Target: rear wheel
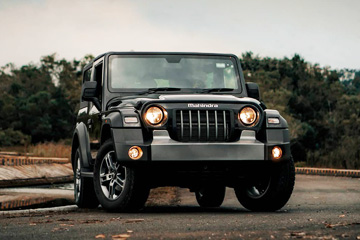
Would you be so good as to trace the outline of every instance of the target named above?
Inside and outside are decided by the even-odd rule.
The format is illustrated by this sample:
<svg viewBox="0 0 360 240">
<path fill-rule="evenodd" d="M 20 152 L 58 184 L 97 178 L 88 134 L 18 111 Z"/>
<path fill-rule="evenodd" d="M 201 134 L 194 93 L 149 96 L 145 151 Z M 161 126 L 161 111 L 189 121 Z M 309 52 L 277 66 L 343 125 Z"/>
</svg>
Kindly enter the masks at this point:
<svg viewBox="0 0 360 240">
<path fill-rule="evenodd" d="M 295 169 L 292 157 L 290 160 L 284 163 L 280 163 L 276 164 L 270 169 L 269 173 L 264 175 L 260 177 L 248 179 L 242 184 L 235 188 L 235 192 L 238 199 L 241 204 L 246 208 L 253 211 L 274 211 L 278 210 L 284 206 L 288 201 L 292 193 L 295 181 Z"/>
<path fill-rule="evenodd" d="M 99 203 L 95 194 L 93 182 L 94 181 L 90 178 L 83 177 L 81 174 L 81 170 L 82 164 L 81 156 L 79 148 L 76 151 L 74 159 L 74 194 L 75 204 L 80 208 L 96 208 L 99 204 Z"/>
<path fill-rule="evenodd" d="M 198 191 L 195 192 L 197 203 L 202 207 L 220 207 L 224 200 L 225 194 L 225 186 L 208 186 L 202 188 Z"/>
<path fill-rule="evenodd" d="M 112 141 L 108 139 L 101 147 L 96 158 L 94 170 L 94 180 L 95 192 L 100 203 L 107 211 L 136 211 L 143 207 L 149 195 L 149 189 L 143 180 L 141 173 L 136 169 L 123 166 L 117 161 Z"/>
</svg>

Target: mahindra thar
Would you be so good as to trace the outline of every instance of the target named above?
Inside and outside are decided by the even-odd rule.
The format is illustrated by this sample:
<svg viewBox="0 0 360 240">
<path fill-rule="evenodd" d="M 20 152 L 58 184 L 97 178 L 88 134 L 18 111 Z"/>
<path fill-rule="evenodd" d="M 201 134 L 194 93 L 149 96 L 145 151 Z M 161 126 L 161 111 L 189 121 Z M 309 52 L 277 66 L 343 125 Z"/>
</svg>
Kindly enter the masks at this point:
<svg viewBox="0 0 360 240">
<path fill-rule="evenodd" d="M 74 172 L 74 192 L 76 204 L 81 208 L 96 208 L 99 204 L 108 211 L 136 211 L 142 208 L 147 200 L 150 189 L 163 186 L 175 186 L 191 189 L 200 207 L 219 207 L 223 202 L 226 188 L 234 188 L 239 203 L 251 211 L 274 211 L 283 207 L 289 199 L 293 190 L 295 179 L 294 165 L 290 150 L 290 141 L 287 121 L 275 110 L 270 110 L 261 102 L 258 84 L 245 82 L 239 59 L 232 54 L 190 53 L 109 52 L 108 52 L 97 57 L 83 69 L 83 78 L 80 105 L 73 137 L 71 159 Z"/>
</svg>

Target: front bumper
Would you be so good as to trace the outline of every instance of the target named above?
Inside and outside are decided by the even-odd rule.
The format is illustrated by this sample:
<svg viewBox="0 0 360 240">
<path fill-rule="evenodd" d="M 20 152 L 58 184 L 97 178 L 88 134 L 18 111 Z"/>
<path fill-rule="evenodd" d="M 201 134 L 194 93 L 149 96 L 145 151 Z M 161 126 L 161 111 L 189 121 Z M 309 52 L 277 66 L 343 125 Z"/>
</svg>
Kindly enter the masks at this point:
<svg viewBox="0 0 360 240">
<path fill-rule="evenodd" d="M 243 131 L 238 142 L 178 142 L 171 139 L 166 130 L 160 130 L 154 131 L 152 142 L 144 142 L 141 131 L 137 132 L 130 129 L 113 129 L 113 136 L 117 158 L 120 162 L 174 162 L 219 161 L 223 162 L 244 161 L 261 161 L 272 160 L 271 151 L 274 146 L 282 147 L 283 155 L 279 161 L 290 160 L 290 142 L 285 139 L 276 142 L 266 143 L 261 142 L 256 139 L 254 131 Z M 141 147 L 144 153 L 142 158 L 138 160 L 132 160 L 128 155 L 128 149 L 133 146 L 137 146 Z M 287 129 L 279 130 L 280 131 L 287 131 Z"/>
</svg>

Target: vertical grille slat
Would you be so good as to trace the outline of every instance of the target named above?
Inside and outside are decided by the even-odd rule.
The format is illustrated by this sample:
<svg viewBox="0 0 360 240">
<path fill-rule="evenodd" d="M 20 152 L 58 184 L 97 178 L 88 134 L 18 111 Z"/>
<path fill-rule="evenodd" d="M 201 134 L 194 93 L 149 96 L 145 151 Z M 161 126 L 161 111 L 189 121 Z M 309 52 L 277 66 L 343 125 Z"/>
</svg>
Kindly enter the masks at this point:
<svg viewBox="0 0 360 240">
<path fill-rule="evenodd" d="M 176 110 L 174 114 L 175 114 L 176 127 L 174 129 L 175 132 L 174 139 L 179 141 L 188 142 L 200 142 L 225 141 L 229 141 L 230 137 L 229 135 L 231 127 L 230 118 L 231 110 L 187 110 Z"/>
<path fill-rule="evenodd" d="M 226 113 L 227 112 L 223 111 L 223 117 L 224 123 L 223 121 L 224 127 L 223 126 L 224 129 L 224 139 L 227 140 L 227 134 L 226 119 Z"/>
<path fill-rule="evenodd" d="M 217 116 L 217 112 L 216 110 L 214 114 L 215 116 L 215 138 L 217 141 L 218 137 L 218 125 Z"/>
<path fill-rule="evenodd" d="M 200 115 L 200 111 L 199 110 L 197 111 L 198 115 L 198 140 L 202 139 L 201 138 L 201 124 Z"/>
<path fill-rule="evenodd" d="M 207 110 L 206 112 L 206 127 L 207 133 L 206 137 L 207 135 L 207 140 L 209 140 L 209 129 L 210 131 L 209 122 L 209 114 Z"/>
<path fill-rule="evenodd" d="M 190 139 L 192 139 L 192 119 L 191 110 L 189 110 L 189 125 Z"/>
<path fill-rule="evenodd" d="M 180 113 L 181 125 L 181 138 L 185 137 L 184 136 L 184 131 L 183 116 L 183 112 L 181 109 Z"/>
</svg>

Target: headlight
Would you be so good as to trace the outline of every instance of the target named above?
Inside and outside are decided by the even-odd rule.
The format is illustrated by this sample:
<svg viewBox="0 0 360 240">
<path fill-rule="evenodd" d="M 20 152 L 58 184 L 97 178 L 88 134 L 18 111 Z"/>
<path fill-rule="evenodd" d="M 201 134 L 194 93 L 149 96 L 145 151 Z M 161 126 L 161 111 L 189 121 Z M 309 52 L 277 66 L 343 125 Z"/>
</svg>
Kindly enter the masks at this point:
<svg viewBox="0 0 360 240">
<path fill-rule="evenodd" d="M 167 118 L 167 114 L 166 110 L 156 106 L 154 106 L 147 109 L 144 115 L 144 118 L 147 124 L 154 126 L 160 125 L 164 124 Z"/>
<path fill-rule="evenodd" d="M 246 107 L 242 109 L 239 114 L 238 117 L 242 124 L 243 124 L 246 126 L 251 126 L 255 125 L 258 121 L 259 120 L 258 111 L 257 111 L 251 107 Z"/>
</svg>

